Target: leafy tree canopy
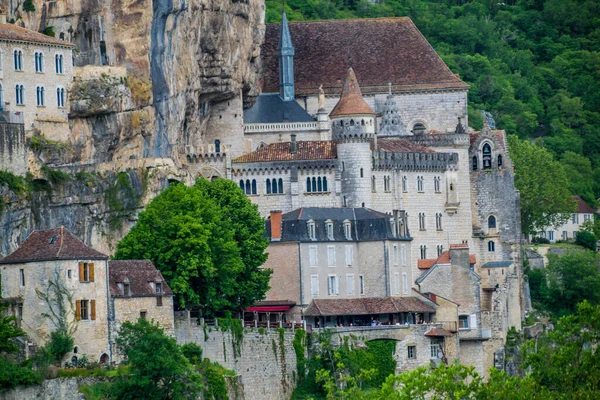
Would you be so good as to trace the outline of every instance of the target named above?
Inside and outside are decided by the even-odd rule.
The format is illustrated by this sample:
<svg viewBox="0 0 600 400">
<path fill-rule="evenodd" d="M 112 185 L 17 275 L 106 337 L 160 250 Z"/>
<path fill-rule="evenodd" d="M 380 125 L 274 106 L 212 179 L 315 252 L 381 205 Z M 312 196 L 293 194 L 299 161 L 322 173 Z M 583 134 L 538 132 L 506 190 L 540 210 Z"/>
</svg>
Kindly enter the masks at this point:
<svg viewBox="0 0 600 400">
<path fill-rule="evenodd" d="M 7 307 L 3 306 L 5 307 L 0 307 L 0 354 L 12 354 L 17 353 L 19 349 L 14 339 L 25 335 L 24 331 L 17 327 L 16 321 L 16 317 L 3 315 Z"/>
<path fill-rule="evenodd" d="M 205 314 L 210 315 L 223 310 L 230 310 L 245 307 L 262 298 L 267 290 L 271 272 L 260 268 L 267 256 L 265 252 L 268 242 L 264 237 L 264 223 L 256 208 L 232 181 L 218 179 L 212 183 L 200 179 L 194 186 L 172 185 L 152 200 L 140 215 L 137 223 L 119 243 L 114 258 L 119 259 L 149 259 L 157 266 L 176 295 L 181 306 L 202 306 Z"/>
<path fill-rule="evenodd" d="M 576 205 L 568 188 L 569 183 L 562 165 L 553 159 L 553 155 L 540 146 L 525 140 L 521 140 L 514 136 L 509 136 L 508 141 L 512 160 L 515 167 L 515 186 L 520 192 L 521 218 L 522 230 L 525 235 L 534 234 L 542 231 L 549 226 L 558 226 L 565 222 L 576 209 Z"/>
</svg>

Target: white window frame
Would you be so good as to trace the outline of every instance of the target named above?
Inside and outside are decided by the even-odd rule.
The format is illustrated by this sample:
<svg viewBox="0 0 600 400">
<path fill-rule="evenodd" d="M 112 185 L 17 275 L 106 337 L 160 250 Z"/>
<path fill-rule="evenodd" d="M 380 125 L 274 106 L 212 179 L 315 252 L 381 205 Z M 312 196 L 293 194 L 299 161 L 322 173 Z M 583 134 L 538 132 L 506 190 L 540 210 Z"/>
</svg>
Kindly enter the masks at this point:
<svg viewBox="0 0 600 400">
<path fill-rule="evenodd" d="M 406 245 L 402 244 L 404 245 L 401 245 L 401 264 L 404 266 L 406 266 L 407 255 L 406 252 Z"/>
<path fill-rule="evenodd" d="M 335 274 L 329 274 L 328 277 L 328 295 L 331 296 L 335 296 L 339 295 L 339 277 Z"/>
<path fill-rule="evenodd" d="M 402 275 L 402 291 L 404 295 L 407 295 L 408 293 L 408 277 L 406 272 L 403 272 Z"/>
<path fill-rule="evenodd" d="M 319 294 L 319 275 L 317 274 L 312 274 L 311 277 L 311 295 L 314 296 L 318 296 Z"/>
<path fill-rule="evenodd" d="M 397 272 L 395 273 L 394 273 L 393 292 L 396 295 L 400 294 L 400 276 L 398 272 Z"/>
<path fill-rule="evenodd" d="M 329 240 L 334 240 L 334 228 L 333 221 L 329 220 L 327 220 L 326 223 L 327 235 Z"/>
<path fill-rule="evenodd" d="M 345 238 L 348 240 L 352 240 L 352 229 L 351 223 L 348 219 L 343 222 Z"/>
<path fill-rule="evenodd" d="M 314 241 L 317 239 L 316 236 L 316 225 L 314 221 L 313 220 L 309 220 L 307 223 L 307 227 L 308 231 L 309 239 Z"/>
<path fill-rule="evenodd" d="M 351 296 L 355 295 L 355 289 L 354 278 L 354 274 L 346 274 L 346 281 L 347 291 L 347 295 Z"/>
<path fill-rule="evenodd" d="M 336 261 L 335 246 L 327 246 L 327 253 L 328 267 L 335 267 L 336 265 Z"/>
<path fill-rule="evenodd" d="M 346 265 L 347 267 L 351 267 L 353 264 L 353 249 L 351 245 L 346 245 L 345 248 L 345 259 Z"/>
<path fill-rule="evenodd" d="M 318 265 L 318 250 L 317 246 L 309 246 L 309 265 L 312 267 L 317 267 Z"/>
</svg>

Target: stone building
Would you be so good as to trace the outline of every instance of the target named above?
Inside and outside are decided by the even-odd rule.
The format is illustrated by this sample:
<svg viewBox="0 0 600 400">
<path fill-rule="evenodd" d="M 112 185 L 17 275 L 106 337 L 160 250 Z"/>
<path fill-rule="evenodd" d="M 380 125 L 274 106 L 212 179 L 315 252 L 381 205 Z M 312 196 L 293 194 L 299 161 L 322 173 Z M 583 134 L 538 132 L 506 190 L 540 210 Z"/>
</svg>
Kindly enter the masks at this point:
<svg viewBox="0 0 600 400">
<path fill-rule="evenodd" d="M 161 274 L 149 260 L 110 260 L 109 265 L 109 286 L 110 294 L 109 305 L 111 336 L 111 343 L 113 350 L 113 358 L 118 359 L 122 358 L 114 341 L 123 322 L 136 322 L 140 317 L 157 323 L 167 334 L 174 335 L 173 293 Z"/>
<path fill-rule="evenodd" d="M 66 41 L 61 40 L 11 24 L 6 24 L 6 15 L 2 14 L 0 18 L 0 108 L 8 122 L 24 123 L 25 132 L 37 129 L 56 139 L 66 140 L 70 133 L 68 121 L 69 100 L 68 94 L 73 78 L 73 45 Z"/>
<path fill-rule="evenodd" d="M 155 321 L 169 334 L 174 335 L 173 293 L 156 267 L 149 260 L 108 261 L 108 256 L 87 246 L 64 227 L 34 232 L 11 254 L 0 260 L 1 284 L 1 302 L 8 305 L 8 312 L 17 317 L 18 324 L 27 334 L 24 344 L 27 356 L 33 355 L 35 351 L 47 343 L 52 332 L 65 325 L 74 338 L 74 350 L 65 357 L 73 363 L 84 354 L 91 361 L 98 361 L 102 363 L 112 363 L 123 359 L 115 345 L 115 339 L 122 322 L 135 321 L 140 317 Z"/>
<path fill-rule="evenodd" d="M 109 343 L 108 296 L 108 256 L 87 246 L 67 230 L 62 227 L 49 230 L 32 232 L 19 248 L 0 261 L 2 299 L 12 299 L 17 306 L 16 315 L 21 327 L 27 334 L 28 345 L 40 347 L 47 343 L 51 333 L 55 331 L 62 325 L 71 331 L 74 339 L 74 348 L 69 357 L 78 357 L 84 354 L 91 360 L 106 362 L 111 361 L 111 351 Z"/>
<path fill-rule="evenodd" d="M 586 222 L 591 221 L 595 218 L 596 211 L 590 206 L 579 196 L 574 196 L 573 199 L 577 205 L 577 209 L 564 224 L 558 227 L 549 227 L 543 232 L 541 236 L 546 238 L 552 243 L 559 241 L 564 241 L 573 240 L 576 238 L 577 232 L 581 230 L 581 225 Z"/>
</svg>

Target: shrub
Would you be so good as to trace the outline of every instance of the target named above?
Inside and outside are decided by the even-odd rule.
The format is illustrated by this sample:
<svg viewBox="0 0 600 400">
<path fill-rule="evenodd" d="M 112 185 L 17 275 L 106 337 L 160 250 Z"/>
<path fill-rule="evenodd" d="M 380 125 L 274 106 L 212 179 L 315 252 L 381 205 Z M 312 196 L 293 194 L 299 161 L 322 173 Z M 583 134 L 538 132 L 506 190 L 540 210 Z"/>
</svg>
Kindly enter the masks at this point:
<svg viewBox="0 0 600 400">
<path fill-rule="evenodd" d="M 19 364 L 14 363 L 13 361 L 3 357 L 0 357 L 0 389 L 8 389 L 13 388 L 19 385 L 26 386 L 33 385 L 41 383 L 42 378 L 38 373 L 32 370 L 29 363 Z"/>
<path fill-rule="evenodd" d="M 42 33 L 45 35 L 52 37 L 55 37 L 56 35 L 53 26 L 47 26 Z"/>
<path fill-rule="evenodd" d="M 584 247 L 591 250 L 595 251 L 596 249 L 597 238 L 596 237 L 593 233 L 585 231 L 578 231 L 576 235 L 575 243 Z"/>
<path fill-rule="evenodd" d="M 550 244 L 550 242 L 547 238 L 543 237 L 535 237 L 532 239 L 532 243 L 535 244 Z"/>
<path fill-rule="evenodd" d="M 27 12 L 31 12 L 35 11 L 35 4 L 34 6 L 33 0 L 25 0 L 23 4 L 23 10 Z"/>
<path fill-rule="evenodd" d="M 181 349 L 183 354 L 192 364 L 197 365 L 202 361 L 202 357 L 203 351 L 201 347 L 194 343 L 187 343 L 183 345 L 182 344 Z"/>
</svg>

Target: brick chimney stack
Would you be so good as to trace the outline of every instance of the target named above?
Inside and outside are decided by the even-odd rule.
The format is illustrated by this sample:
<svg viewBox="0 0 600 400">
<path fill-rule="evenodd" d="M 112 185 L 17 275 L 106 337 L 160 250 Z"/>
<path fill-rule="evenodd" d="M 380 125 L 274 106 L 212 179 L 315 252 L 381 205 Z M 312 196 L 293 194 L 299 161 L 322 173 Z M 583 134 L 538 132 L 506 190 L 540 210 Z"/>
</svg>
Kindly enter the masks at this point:
<svg viewBox="0 0 600 400">
<path fill-rule="evenodd" d="M 282 211 L 278 210 L 270 211 L 270 217 L 271 237 L 271 241 L 281 241 L 282 216 Z"/>
</svg>

